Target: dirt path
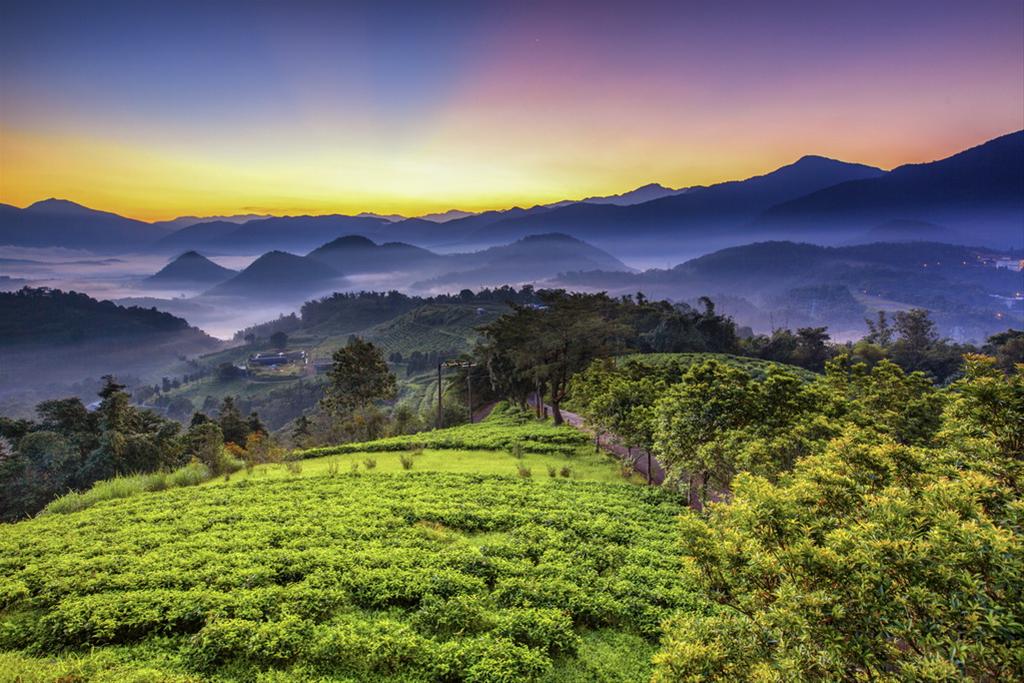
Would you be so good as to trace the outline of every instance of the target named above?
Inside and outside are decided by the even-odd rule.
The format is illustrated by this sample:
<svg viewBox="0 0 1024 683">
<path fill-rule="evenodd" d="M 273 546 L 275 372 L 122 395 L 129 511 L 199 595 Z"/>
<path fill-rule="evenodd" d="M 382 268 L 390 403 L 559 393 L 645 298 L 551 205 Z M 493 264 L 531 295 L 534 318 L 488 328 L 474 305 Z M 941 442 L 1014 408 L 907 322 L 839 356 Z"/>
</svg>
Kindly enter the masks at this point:
<svg viewBox="0 0 1024 683">
<path fill-rule="evenodd" d="M 636 448 L 630 449 L 621 444 L 617 436 L 613 434 L 606 433 L 601 435 L 597 441 L 601 449 L 614 455 L 620 459 L 632 462 L 635 469 L 653 484 L 659 485 L 665 480 L 665 471 L 658 461 L 644 450 Z M 584 418 L 577 414 L 561 409 L 561 414 L 566 424 L 589 434 L 593 437 L 594 431 L 586 426 Z M 529 398 L 529 404 L 535 407 L 537 403 L 535 395 Z M 550 405 L 545 404 L 546 411 L 550 414 L 552 410 Z M 648 478 L 648 468 L 650 468 L 650 475 Z"/>
<path fill-rule="evenodd" d="M 496 401 L 492 401 L 476 408 L 473 414 L 472 422 L 476 423 L 481 422 L 489 416 L 496 406 L 498 402 Z"/>
</svg>

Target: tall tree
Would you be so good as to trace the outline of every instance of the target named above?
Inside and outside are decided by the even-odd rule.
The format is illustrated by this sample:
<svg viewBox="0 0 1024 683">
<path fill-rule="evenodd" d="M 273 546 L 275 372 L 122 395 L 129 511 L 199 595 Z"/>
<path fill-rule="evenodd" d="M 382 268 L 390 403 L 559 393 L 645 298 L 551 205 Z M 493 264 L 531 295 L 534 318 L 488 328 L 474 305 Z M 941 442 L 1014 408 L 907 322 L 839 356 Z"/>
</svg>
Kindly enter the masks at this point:
<svg viewBox="0 0 1024 683">
<path fill-rule="evenodd" d="M 507 373 L 497 382 L 508 387 L 535 385 L 542 398 L 544 388 L 548 391 L 555 423 L 562 424 L 560 405 L 567 395 L 568 385 L 573 375 L 585 369 L 591 361 L 625 347 L 625 341 L 635 333 L 616 318 L 618 304 L 604 294 L 567 293 L 557 290 L 540 292 L 541 306 L 514 306 L 513 311 L 481 329 L 485 338 L 484 354 L 492 372 Z"/>
<path fill-rule="evenodd" d="M 274 348 L 282 351 L 286 349 L 288 344 L 288 335 L 283 331 L 280 330 L 273 333 L 270 337 L 270 343 Z"/>
<path fill-rule="evenodd" d="M 373 344 L 358 337 L 353 337 L 346 346 L 335 351 L 332 357 L 332 365 L 327 375 L 327 385 L 322 403 L 327 410 L 336 416 L 347 416 L 357 409 L 369 406 L 378 401 L 391 400 L 396 394 L 396 377 L 391 373 L 381 350 Z"/>
<path fill-rule="evenodd" d="M 718 449 L 705 448 L 728 431 L 746 426 L 754 415 L 749 389 L 751 376 L 744 371 L 713 359 L 691 366 L 679 383 L 671 387 L 655 405 L 655 450 L 666 469 L 688 475 L 690 507 L 701 510 L 706 494 L 706 487 L 716 470 L 732 471 L 735 466 L 720 459 L 731 455 Z"/>
<path fill-rule="evenodd" d="M 223 400 L 219 409 L 217 421 L 225 443 L 233 443 L 243 447 L 250 431 L 248 422 L 244 418 L 236 405 L 233 397 L 227 395 Z"/>
</svg>

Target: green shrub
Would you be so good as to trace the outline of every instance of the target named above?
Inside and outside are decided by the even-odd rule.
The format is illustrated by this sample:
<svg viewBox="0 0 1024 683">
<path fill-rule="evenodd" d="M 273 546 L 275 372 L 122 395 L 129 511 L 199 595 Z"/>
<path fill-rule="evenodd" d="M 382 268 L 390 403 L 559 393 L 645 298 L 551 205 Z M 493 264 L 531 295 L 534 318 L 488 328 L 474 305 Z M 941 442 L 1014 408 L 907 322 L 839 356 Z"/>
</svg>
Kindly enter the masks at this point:
<svg viewBox="0 0 1024 683">
<path fill-rule="evenodd" d="M 373 458 L 367 458 L 362 462 L 367 470 L 373 470 L 377 465 L 377 461 Z"/>
<path fill-rule="evenodd" d="M 558 474 L 558 468 L 552 465 L 547 465 L 546 467 L 549 477 L 556 478 Z"/>
<path fill-rule="evenodd" d="M 516 643 L 507 639 L 484 635 L 478 637 L 445 644 L 442 650 L 448 661 L 447 666 L 458 672 L 458 678 L 471 683 L 494 683 L 536 680 L 551 668 L 551 660 L 540 651 Z"/>
<path fill-rule="evenodd" d="M 400 462 L 404 470 L 410 470 L 413 466 L 413 458 L 412 454 L 406 453 L 402 453 L 399 457 Z"/>
<path fill-rule="evenodd" d="M 572 474 L 572 469 L 568 466 L 563 466 L 560 470 L 560 475 L 564 478 L 569 478 Z"/>
<path fill-rule="evenodd" d="M 565 610 L 550 608 L 520 608 L 501 610 L 497 615 L 494 633 L 526 646 L 544 650 L 553 655 L 571 653 L 578 647 L 579 639 L 573 628 L 572 619 Z"/>
<path fill-rule="evenodd" d="M 200 463 L 192 463 L 176 470 L 169 475 L 168 479 L 171 486 L 178 487 L 184 487 L 197 485 L 209 479 L 211 475 L 210 469 Z"/>
<path fill-rule="evenodd" d="M 518 476 L 522 478 L 532 478 L 532 472 L 531 468 L 520 464 L 517 467 Z"/>
</svg>

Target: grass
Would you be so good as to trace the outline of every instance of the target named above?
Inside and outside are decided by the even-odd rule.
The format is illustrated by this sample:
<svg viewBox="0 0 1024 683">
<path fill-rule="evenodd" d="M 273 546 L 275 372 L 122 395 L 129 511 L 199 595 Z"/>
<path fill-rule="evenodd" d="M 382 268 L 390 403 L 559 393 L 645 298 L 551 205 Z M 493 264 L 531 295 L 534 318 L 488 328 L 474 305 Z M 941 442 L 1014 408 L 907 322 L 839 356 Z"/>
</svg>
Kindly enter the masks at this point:
<svg viewBox="0 0 1024 683">
<path fill-rule="evenodd" d="M 168 488 L 194 486 L 209 480 L 212 472 L 204 465 L 194 462 L 170 473 L 160 472 L 120 476 L 112 479 L 98 482 L 84 492 L 70 492 L 49 503 L 40 514 L 66 514 L 83 510 L 104 501 L 131 497 L 142 493 L 160 491 Z"/>
</svg>

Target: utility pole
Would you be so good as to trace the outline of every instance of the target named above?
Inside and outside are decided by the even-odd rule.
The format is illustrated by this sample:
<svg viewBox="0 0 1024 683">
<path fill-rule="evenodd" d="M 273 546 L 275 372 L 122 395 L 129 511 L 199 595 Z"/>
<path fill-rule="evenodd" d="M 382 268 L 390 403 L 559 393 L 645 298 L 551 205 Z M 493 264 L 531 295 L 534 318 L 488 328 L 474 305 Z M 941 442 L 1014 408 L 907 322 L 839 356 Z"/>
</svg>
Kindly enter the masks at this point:
<svg viewBox="0 0 1024 683">
<path fill-rule="evenodd" d="M 437 371 L 438 394 L 437 399 L 437 415 L 436 428 L 439 429 L 443 427 L 442 384 L 442 363 L 439 361 Z"/>
<path fill-rule="evenodd" d="M 472 401 L 471 378 L 472 374 L 470 368 L 476 367 L 477 364 L 469 360 L 452 359 L 438 363 L 438 401 L 437 428 L 443 427 L 443 410 L 442 401 L 443 397 L 442 380 L 442 370 L 445 368 L 467 368 L 467 394 L 468 402 L 469 422 L 473 424 L 473 406 Z"/>
</svg>

